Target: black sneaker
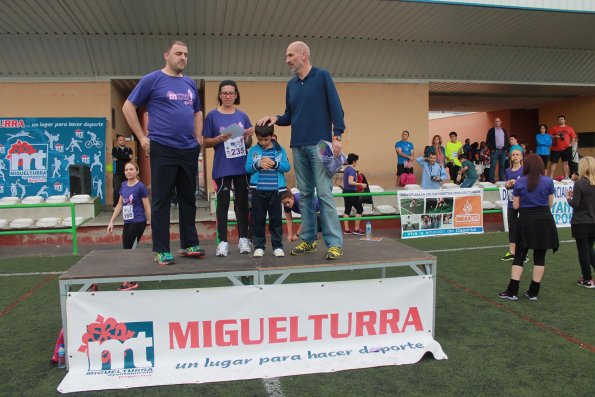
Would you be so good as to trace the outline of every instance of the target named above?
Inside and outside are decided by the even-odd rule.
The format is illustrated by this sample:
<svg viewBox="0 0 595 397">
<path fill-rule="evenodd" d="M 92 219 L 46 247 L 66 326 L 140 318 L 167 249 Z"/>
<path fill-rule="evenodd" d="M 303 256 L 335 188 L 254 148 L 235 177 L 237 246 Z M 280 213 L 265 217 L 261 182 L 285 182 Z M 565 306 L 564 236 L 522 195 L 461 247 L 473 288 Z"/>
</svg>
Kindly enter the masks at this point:
<svg viewBox="0 0 595 397">
<path fill-rule="evenodd" d="M 585 280 L 581 277 L 577 282 L 577 285 L 588 288 L 592 289 L 595 288 L 595 284 L 592 279 L 590 280 Z"/>
<path fill-rule="evenodd" d="M 507 290 L 502 292 L 501 292 L 497 295 L 502 299 L 507 299 L 513 301 L 517 301 L 518 299 L 518 297 Z"/>
<path fill-rule="evenodd" d="M 506 261 L 513 260 L 514 258 L 514 254 L 507 252 L 501 259 L 502 261 Z"/>
<path fill-rule="evenodd" d="M 536 301 L 538 300 L 537 296 L 531 296 L 527 290 L 524 294 L 524 295 L 528 300 L 532 301 Z"/>
</svg>

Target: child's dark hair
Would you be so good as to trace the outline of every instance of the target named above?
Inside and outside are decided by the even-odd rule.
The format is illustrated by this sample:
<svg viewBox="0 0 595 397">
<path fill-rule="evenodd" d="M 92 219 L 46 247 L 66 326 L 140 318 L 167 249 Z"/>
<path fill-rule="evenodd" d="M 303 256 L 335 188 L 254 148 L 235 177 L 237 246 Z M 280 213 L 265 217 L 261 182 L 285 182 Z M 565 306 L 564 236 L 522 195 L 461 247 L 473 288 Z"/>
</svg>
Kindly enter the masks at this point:
<svg viewBox="0 0 595 397">
<path fill-rule="evenodd" d="M 460 160 L 463 159 L 467 159 L 467 154 L 463 152 L 464 153 L 460 153 L 458 156 L 459 161 Z"/>
<path fill-rule="evenodd" d="M 293 199 L 294 197 L 292 192 L 288 190 L 284 190 L 286 191 L 281 192 L 280 199 L 281 197 L 281 201 L 282 200 L 290 198 Z"/>
<path fill-rule="evenodd" d="M 359 156 L 353 153 L 349 153 L 347 157 L 347 164 L 351 165 L 359 160 Z"/>
<path fill-rule="evenodd" d="M 273 136 L 274 132 L 274 125 L 272 124 L 268 124 L 263 126 L 257 125 L 255 128 L 255 135 L 261 137 L 266 137 Z"/>
</svg>

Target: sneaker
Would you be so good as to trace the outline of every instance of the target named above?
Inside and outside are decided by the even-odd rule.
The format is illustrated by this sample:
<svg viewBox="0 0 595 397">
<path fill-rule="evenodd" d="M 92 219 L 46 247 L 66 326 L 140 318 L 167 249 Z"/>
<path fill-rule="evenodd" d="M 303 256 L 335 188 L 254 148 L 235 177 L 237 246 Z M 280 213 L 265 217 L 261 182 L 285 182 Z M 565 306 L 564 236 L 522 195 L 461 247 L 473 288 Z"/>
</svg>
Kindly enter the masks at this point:
<svg viewBox="0 0 595 397">
<path fill-rule="evenodd" d="M 120 291 L 127 291 L 131 290 L 136 289 L 140 286 L 139 285 L 137 282 L 125 282 L 117 289 Z"/>
<path fill-rule="evenodd" d="M 528 300 L 532 301 L 536 301 L 538 300 L 537 296 L 531 296 L 527 290 L 525 293 L 524 291 L 524 295 Z"/>
<path fill-rule="evenodd" d="M 507 252 L 501 259 L 502 261 L 506 261 L 513 260 L 514 258 L 514 254 Z"/>
<path fill-rule="evenodd" d="M 291 255 L 298 256 L 300 256 L 309 253 L 316 252 L 317 250 L 316 245 L 316 241 L 309 243 L 302 241 L 295 248 L 290 251 Z"/>
<path fill-rule="evenodd" d="M 264 255 L 264 250 L 260 248 L 258 248 L 254 250 L 253 257 L 263 257 Z"/>
<path fill-rule="evenodd" d="M 91 284 L 87 290 L 89 292 L 94 292 L 99 291 L 97 284 L 93 283 L 94 284 Z"/>
<path fill-rule="evenodd" d="M 158 265 L 163 266 L 171 265 L 175 264 L 175 260 L 173 256 L 170 252 L 166 252 L 164 253 L 156 253 L 155 256 L 155 261 Z"/>
<path fill-rule="evenodd" d="M 241 254 L 248 254 L 251 252 L 250 243 L 248 239 L 246 238 L 240 238 L 239 240 L 238 247 Z"/>
<path fill-rule="evenodd" d="M 276 248 L 278 249 L 274 249 L 273 254 L 276 257 L 284 257 L 285 255 L 285 254 L 282 248 Z"/>
<path fill-rule="evenodd" d="M 518 300 L 518 296 L 514 295 L 510 292 L 506 290 L 507 291 L 500 292 L 497 296 L 503 299 L 507 299 L 512 301 L 516 301 Z"/>
<path fill-rule="evenodd" d="M 592 289 L 595 288 L 595 285 L 592 279 L 590 280 L 584 280 L 582 276 L 577 282 L 577 285 L 588 288 Z"/>
<path fill-rule="evenodd" d="M 361 235 L 361 236 L 365 235 L 365 230 L 361 229 L 356 229 L 351 232 L 355 235 Z"/>
<path fill-rule="evenodd" d="M 229 246 L 228 242 L 221 241 L 218 245 L 216 251 L 216 256 L 219 257 L 226 257 L 228 254 L 228 246 Z"/>
<path fill-rule="evenodd" d="M 178 254 L 185 257 L 204 258 L 205 254 L 205 251 L 198 245 L 194 246 L 183 249 L 178 250 Z"/>
<path fill-rule="evenodd" d="M 333 260 L 338 258 L 342 256 L 343 255 L 343 251 L 341 247 L 335 247 L 333 246 L 328 249 L 328 250 L 325 258 L 328 260 Z"/>
<path fill-rule="evenodd" d="M 523 259 L 523 263 L 528 263 L 529 261 L 529 257 L 528 255 Z"/>
<path fill-rule="evenodd" d="M 346 234 L 353 234 L 353 230 L 349 229 L 347 230 L 343 230 L 343 233 Z"/>
</svg>

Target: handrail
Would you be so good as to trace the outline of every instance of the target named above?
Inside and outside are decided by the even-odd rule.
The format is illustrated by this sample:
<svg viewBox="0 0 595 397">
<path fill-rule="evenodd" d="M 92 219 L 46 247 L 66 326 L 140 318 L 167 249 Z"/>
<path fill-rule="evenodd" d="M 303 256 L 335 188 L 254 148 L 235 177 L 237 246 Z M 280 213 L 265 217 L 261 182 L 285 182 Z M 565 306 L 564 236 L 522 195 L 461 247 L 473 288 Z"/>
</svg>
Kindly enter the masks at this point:
<svg viewBox="0 0 595 397">
<path fill-rule="evenodd" d="M 4 209 L 35 208 L 62 207 L 70 207 L 71 217 L 72 222 L 71 227 L 53 228 L 42 229 L 38 228 L 28 228 L 16 230 L 0 230 L 0 235 L 15 235 L 38 234 L 66 233 L 71 234 L 73 245 L 73 255 L 78 255 L 77 229 L 75 203 L 68 202 L 64 203 L 51 203 L 29 204 L 0 205 L 0 210 Z"/>
</svg>

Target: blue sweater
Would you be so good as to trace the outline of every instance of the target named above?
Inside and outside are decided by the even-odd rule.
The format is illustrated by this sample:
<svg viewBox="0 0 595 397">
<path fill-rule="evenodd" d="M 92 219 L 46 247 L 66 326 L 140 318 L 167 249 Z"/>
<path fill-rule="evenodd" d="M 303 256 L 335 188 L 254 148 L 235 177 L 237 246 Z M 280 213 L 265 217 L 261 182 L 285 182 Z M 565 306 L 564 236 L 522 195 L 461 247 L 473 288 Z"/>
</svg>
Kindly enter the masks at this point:
<svg viewBox="0 0 595 397">
<path fill-rule="evenodd" d="M 331 129 L 334 135 L 340 135 L 345 131 L 344 114 L 338 94 L 330 73 L 323 69 L 312 67 L 307 76 L 301 81 L 297 75 L 288 82 L 286 92 L 286 108 L 284 114 L 278 116 L 277 126 L 286 126 L 291 125 L 292 131 L 290 143 L 290 147 L 297 147 L 315 145 L 321 140 L 332 141 Z"/>
</svg>

